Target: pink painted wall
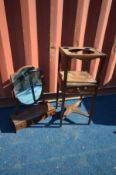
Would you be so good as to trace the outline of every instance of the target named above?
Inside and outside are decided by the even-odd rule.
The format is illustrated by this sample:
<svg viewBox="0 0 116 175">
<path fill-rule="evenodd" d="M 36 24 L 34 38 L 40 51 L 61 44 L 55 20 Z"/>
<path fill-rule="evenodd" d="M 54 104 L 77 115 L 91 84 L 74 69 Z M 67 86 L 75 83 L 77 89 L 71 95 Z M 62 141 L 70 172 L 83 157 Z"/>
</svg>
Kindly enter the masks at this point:
<svg viewBox="0 0 116 175">
<path fill-rule="evenodd" d="M 0 68 L 0 97 L 10 96 L 9 78 L 12 73 L 17 70 L 22 66 L 29 64 L 33 65 L 40 68 L 45 74 L 45 86 L 46 92 L 55 92 L 56 90 L 57 75 L 58 59 L 58 50 L 59 46 L 87 46 L 96 47 L 101 50 L 107 54 L 107 59 L 106 59 L 102 76 L 102 84 L 104 88 L 111 87 L 116 87 L 116 19 L 116 15 L 115 11 L 116 7 L 116 0 L 73 0 L 32 0 L 0 0 Z M 87 63 L 75 62 L 68 68 L 77 69 L 86 69 L 91 70 L 92 74 L 95 75 L 97 71 L 99 62 L 97 61 L 93 63 Z M 63 68 L 63 62 L 62 65 Z"/>
</svg>

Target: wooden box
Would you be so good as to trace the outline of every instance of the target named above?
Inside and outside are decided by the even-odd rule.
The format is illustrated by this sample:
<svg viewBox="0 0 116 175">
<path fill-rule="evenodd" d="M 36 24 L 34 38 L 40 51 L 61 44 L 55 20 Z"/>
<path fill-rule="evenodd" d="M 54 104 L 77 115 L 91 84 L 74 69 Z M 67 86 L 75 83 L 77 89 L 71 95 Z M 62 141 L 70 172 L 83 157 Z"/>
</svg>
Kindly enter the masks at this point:
<svg viewBox="0 0 116 175">
<path fill-rule="evenodd" d="M 25 109 L 25 110 L 20 112 L 17 114 L 13 114 L 11 117 L 11 118 L 16 130 L 17 131 L 23 128 L 25 128 L 31 125 L 32 124 L 33 124 L 40 121 L 40 120 L 44 119 L 48 116 L 51 116 L 55 114 L 55 108 L 49 103 L 41 102 L 43 103 L 40 103 L 36 105 L 34 105 Z"/>
</svg>

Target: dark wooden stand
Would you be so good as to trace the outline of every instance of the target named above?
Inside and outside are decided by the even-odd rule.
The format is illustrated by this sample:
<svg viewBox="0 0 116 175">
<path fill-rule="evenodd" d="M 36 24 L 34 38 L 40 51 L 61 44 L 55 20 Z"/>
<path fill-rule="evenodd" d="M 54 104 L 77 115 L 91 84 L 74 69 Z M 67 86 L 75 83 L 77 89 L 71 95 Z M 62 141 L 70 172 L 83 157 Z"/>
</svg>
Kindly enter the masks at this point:
<svg viewBox="0 0 116 175">
<path fill-rule="evenodd" d="M 77 112 L 88 117 L 89 117 L 88 125 L 90 122 L 94 107 L 95 99 L 100 81 L 101 76 L 100 76 L 104 60 L 104 59 L 106 56 L 106 54 L 100 52 L 93 48 L 88 47 L 90 48 L 82 47 L 83 48 L 77 47 L 60 47 L 59 52 L 58 74 L 57 92 L 56 103 L 56 109 L 58 105 L 59 91 L 60 89 L 62 92 L 62 99 L 61 110 L 60 123 L 62 126 L 62 120 L 68 115 L 72 112 Z M 86 71 L 68 71 L 69 63 L 70 63 L 72 59 L 78 59 L 84 61 L 90 61 L 97 58 L 101 59 L 100 60 L 100 63 L 97 77 L 96 79 L 92 79 L 94 78 Z M 89 113 L 84 113 L 78 110 L 78 107 L 81 103 L 83 96 L 87 96 L 85 95 L 91 95 L 92 97 L 91 109 Z M 65 100 L 66 94 L 75 94 L 79 96 L 80 96 L 80 100 L 76 103 L 73 105 L 67 105 L 65 104 Z M 63 71 L 61 71 L 61 59 L 64 59 L 65 66 Z M 64 114 L 64 107 L 66 108 L 66 112 Z"/>
<path fill-rule="evenodd" d="M 25 128 L 31 125 L 32 124 L 33 124 L 40 121 L 41 120 L 47 118 L 49 116 L 53 116 L 55 113 L 55 108 L 53 106 L 52 107 L 50 103 L 41 102 L 37 104 L 30 107 L 29 107 L 23 111 L 18 113 L 19 114 L 14 113 L 11 117 L 12 120 L 16 130 L 17 131 L 23 128 Z"/>
</svg>

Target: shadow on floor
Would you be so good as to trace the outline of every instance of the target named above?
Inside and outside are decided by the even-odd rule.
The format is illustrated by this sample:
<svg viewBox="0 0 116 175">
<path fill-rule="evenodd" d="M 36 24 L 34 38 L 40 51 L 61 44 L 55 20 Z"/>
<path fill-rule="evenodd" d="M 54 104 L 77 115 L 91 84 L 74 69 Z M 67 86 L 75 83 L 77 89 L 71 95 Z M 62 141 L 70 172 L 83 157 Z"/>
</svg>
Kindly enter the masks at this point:
<svg viewBox="0 0 116 175">
<path fill-rule="evenodd" d="M 110 95 L 108 96 L 98 96 L 96 99 L 96 101 L 94 113 L 92 119 L 93 123 L 97 124 L 108 125 L 116 125 L 116 95 Z M 15 128 L 10 118 L 15 109 L 16 108 L 10 107 L 8 108 L 0 108 L 0 131 L 3 133 L 13 133 L 15 132 Z M 50 120 L 48 116 L 48 119 L 44 121 L 31 126 L 31 128 L 39 128 L 46 127 L 53 128 L 60 127 L 60 112 L 57 112 Z M 81 124 L 81 118 L 78 123 L 78 119 L 76 116 L 76 121 L 74 116 L 73 112 L 70 117 L 65 118 L 64 122 L 63 120 L 63 125 L 87 125 L 87 120 L 89 119 L 86 119 L 84 123 L 82 122 Z M 85 98 L 83 102 L 84 106 L 88 109 L 90 109 L 90 104 L 91 98 Z M 116 134 L 116 130 L 112 133 Z M 82 107 L 81 106 L 82 110 L 86 110 Z M 73 100 L 72 100 L 73 102 L 75 101 Z"/>
<path fill-rule="evenodd" d="M 0 131 L 3 133 L 15 133 L 15 128 L 12 122 L 10 117 L 14 111 L 16 109 L 13 107 L 8 107 L 6 108 L 0 108 Z"/>
<path fill-rule="evenodd" d="M 94 113 L 92 117 L 92 119 L 93 123 L 97 124 L 108 125 L 116 125 L 116 95 L 109 95 L 105 96 L 99 96 L 96 98 L 95 107 Z M 84 106 L 85 104 L 86 109 L 90 109 L 90 103 L 91 99 L 90 98 L 86 98 L 84 101 Z"/>
<path fill-rule="evenodd" d="M 29 127 L 33 128 L 41 128 L 46 127 L 53 128 L 57 128 L 61 127 L 60 124 L 60 112 L 55 112 L 57 113 L 53 116 L 52 117 L 48 122 L 42 122 L 44 123 L 41 122 L 31 126 Z M 88 123 L 78 123 L 72 120 L 73 119 L 65 118 L 63 121 L 62 125 L 88 125 Z"/>
</svg>

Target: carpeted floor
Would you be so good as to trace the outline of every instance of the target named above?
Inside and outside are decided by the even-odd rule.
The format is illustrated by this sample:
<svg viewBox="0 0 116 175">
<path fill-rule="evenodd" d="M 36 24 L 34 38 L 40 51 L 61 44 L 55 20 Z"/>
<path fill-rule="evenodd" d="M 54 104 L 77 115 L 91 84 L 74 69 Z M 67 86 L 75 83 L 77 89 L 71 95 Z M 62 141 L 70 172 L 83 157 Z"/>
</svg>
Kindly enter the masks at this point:
<svg viewBox="0 0 116 175">
<path fill-rule="evenodd" d="M 60 129 L 59 124 L 59 108 L 57 112 L 57 115 L 52 118 L 49 118 L 42 122 L 25 129 L 21 130 L 15 134 L 14 131 L 14 127 L 10 119 L 10 115 L 14 110 L 14 108 L 1 108 L 0 111 L 0 169 L 0 175 L 116 175 L 116 95 L 111 95 L 107 96 L 101 96 L 97 97 L 95 109 L 91 125 L 86 125 L 88 118 L 80 116 L 74 113 L 69 116 L 63 123 L 63 125 Z M 80 108 L 84 111 L 90 107 L 90 98 L 86 98 Z M 70 101 L 66 102 L 70 104 L 75 102 L 75 100 Z"/>
</svg>

